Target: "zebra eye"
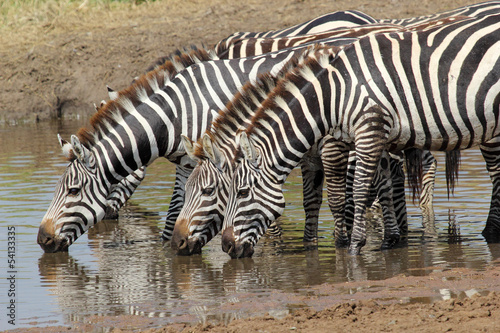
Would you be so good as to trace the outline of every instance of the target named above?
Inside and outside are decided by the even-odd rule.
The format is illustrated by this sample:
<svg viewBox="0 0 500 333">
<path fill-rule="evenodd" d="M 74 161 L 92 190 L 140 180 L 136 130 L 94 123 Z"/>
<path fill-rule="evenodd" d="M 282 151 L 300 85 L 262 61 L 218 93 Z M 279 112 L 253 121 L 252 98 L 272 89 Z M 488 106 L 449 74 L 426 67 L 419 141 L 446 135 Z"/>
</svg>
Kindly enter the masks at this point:
<svg viewBox="0 0 500 333">
<path fill-rule="evenodd" d="M 247 197 L 249 193 L 249 189 L 240 189 L 237 194 L 237 198 L 242 198 Z"/>
<path fill-rule="evenodd" d="M 69 195 L 75 196 L 79 194 L 80 190 L 79 188 L 70 188 L 68 192 Z"/>
<path fill-rule="evenodd" d="M 207 187 L 202 190 L 202 195 L 210 196 L 211 195 L 214 193 L 215 189 L 214 187 Z"/>
</svg>

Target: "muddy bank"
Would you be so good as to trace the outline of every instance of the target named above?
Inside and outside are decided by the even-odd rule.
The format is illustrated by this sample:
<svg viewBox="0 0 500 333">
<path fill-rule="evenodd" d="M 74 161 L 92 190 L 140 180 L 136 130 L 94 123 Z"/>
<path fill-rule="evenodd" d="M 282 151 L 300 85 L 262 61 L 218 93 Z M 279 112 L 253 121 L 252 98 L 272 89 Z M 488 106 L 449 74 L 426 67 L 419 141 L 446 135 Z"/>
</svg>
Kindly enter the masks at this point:
<svg viewBox="0 0 500 333">
<path fill-rule="evenodd" d="M 264 31 L 293 25 L 332 11 L 354 9 L 366 12 L 376 18 L 418 16 L 455 8 L 472 2 L 463 0 L 439 2 L 425 0 L 417 2 L 408 0 L 392 2 L 364 1 L 326 1 L 252 0 L 240 3 L 224 0 L 199 1 L 157 1 L 138 5 L 120 4 L 110 8 L 95 8 L 90 5 L 80 6 L 76 3 L 47 22 L 38 23 L 34 18 L 25 18 L 26 23 L 3 27 L 0 38 L 0 123 L 14 124 L 26 121 L 30 122 L 58 117 L 86 116 L 94 112 L 93 104 L 107 98 L 106 85 L 118 90 L 126 87 L 134 77 L 140 75 L 155 59 L 192 44 L 210 46 L 235 31 Z"/>
</svg>

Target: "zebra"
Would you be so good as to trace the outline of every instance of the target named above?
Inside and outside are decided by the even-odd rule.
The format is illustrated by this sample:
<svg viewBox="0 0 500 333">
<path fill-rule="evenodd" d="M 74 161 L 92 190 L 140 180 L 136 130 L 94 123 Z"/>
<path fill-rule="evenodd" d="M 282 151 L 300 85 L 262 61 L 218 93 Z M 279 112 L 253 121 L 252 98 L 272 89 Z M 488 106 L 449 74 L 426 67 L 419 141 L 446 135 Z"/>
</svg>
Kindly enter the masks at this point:
<svg viewBox="0 0 500 333">
<path fill-rule="evenodd" d="M 227 196 L 227 185 L 233 164 L 217 166 L 216 157 L 210 158 L 210 152 L 214 149 L 204 144 L 211 141 L 207 136 L 195 143 L 184 137 L 184 143 L 187 152 L 193 160 L 199 160 L 198 165 L 186 184 L 185 205 L 176 222 L 171 243 L 172 249 L 182 256 L 200 252 L 202 247 L 220 230 Z M 317 214 L 322 201 L 322 192 L 323 174 L 327 176 L 328 203 L 339 228 L 344 228 L 343 201 L 339 200 L 339 195 L 344 196 L 345 189 L 338 190 L 329 176 L 338 173 L 328 160 L 336 158 L 330 155 L 329 138 L 325 138 L 320 150 L 314 147 L 303 158 L 300 164 L 304 177 L 304 192 L 304 202 L 314 203 L 318 209 L 308 211 L 316 213 L 315 217 L 306 216 L 304 235 L 304 243 L 317 242 Z M 382 209 L 395 206 L 395 218 L 386 211 L 383 215 L 398 222 L 398 227 L 402 233 L 407 233 L 406 206 L 404 183 L 404 174 L 402 170 L 402 160 L 389 159 L 391 177 L 395 190 L 393 194 L 396 199 L 388 202 Z M 436 161 L 429 152 L 424 152 L 425 163 L 424 167 L 431 170 L 424 173 L 425 180 L 423 189 L 421 193 L 421 205 L 425 221 L 432 221 L 432 203 L 434 179 L 434 175 L 431 171 L 436 168 Z M 221 135 L 223 144 L 230 144 L 237 132 L 220 124 L 218 120 L 223 118 L 227 112 L 230 112 L 231 121 L 245 123 L 244 116 L 226 108 L 211 127 L 219 129 L 217 134 L 206 133 L 211 137 Z M 398 31 L 405 28 L 394 26 L 367 25 L 361 29 L 366 33 L 382 32 L 387 30 Z M 447 24 L 461 18 L 457 17 L 437 22 L 427 22 L 421 28 Z M 349 208 L 352 200 L 347 202 L 346 216 L 347 227 L 353 224 Z M 256 101 L 266 96 L 253 92 L 251 83 L 247 93 L 254 96 L 252 101 Z M 390 183 L 384 185 L 380 179 L 380 190 L 385 190 L 384 196 L 388 195 Z M 339 246 L 347 243 L 347 239 L 339 236 L 335 239 Z M 351 28 L 353 35 L 359 36 L 360 28 Z M 256 48 L 247 42 L 246 49 L 255 52 Z M 273 85 L 265 80 L 262 84 L 268 89 Z M 342 29 L 338 33 L 343 36 L 351 36 Z M 304 170 L 313 175 L 308 177 L 304 176 Z M 354 155 L 350 154 L 350 161 L 355 161 Z M 385 246 L 391 247 L 392 242 L 388 242 Z M 341 177 L 345 177 L 345 173 L 340 172 Z M 387 223 L 387 227 L 391 227 L 391 223 Z M 234 156 L 228 155 L 229 160 Z M 294 42 L 300 40 L 294 38 Z M 225 149 L 225 153 L 231 149 Z M 306 198 L 306 194 L 312 194 Z"/>
<path fill-rule="evenodd" d="M 303 46 L 254 57 L 230 60 L 218 60 L 214 54 L 203 49 L 194 50 L 178 59 L 166 63 L 155 70 L 142 76 L 128 88 L 116 93 L 92 118 L 88 127 L 71 136 L 70 146 L 61 144 L 64 154 L 70 162 L 56 187 L 54 197 L 40 225 L 37 241 L 46 252 L 64 251 L 90 227 L 102 219 L 105 213 L 107 197 L 112 187 L 135 170 L 151 163 L 161 155 L 177 165 L 175 187 L 162 237 L 168 239 L 183 202 L 184 184 L 195 163 L 185 154 L 180 137 L 181 133 L 195 139 L 209 126 L 216 112 L 226 104 L 246 81 L 255 80 L 260 72 L 276 73 L 291 59 L 302 52 L 307 46 Z M 353 39 L 331 39 L 330 45 L 351 43 Z"/>
<path fill-rule="evenodd" d="M 363 17 L 362 13 L 344 12 L 334 12 L 303 23 L 301 32 L 314 32 L 318 34 L 295 35 L 289 38 L 269 37 L 225 40 L 220 42 L 214 47 L 218 58 L 223 59 L 239 58 L 247 56 L 253 56 L 272 51 L 281 49 L 285 46 L 298 46 L 306 43 L 319 42 L 325 38 L 356 37 L 370 33 L 394 31 L 402 27 L 391 24 L 369 24 L 357 27 L 352 24 L 375 21 L 364 15 L 366 21 L 356 21 L 355 16 Z M 109 195 L 113 199 L 108 201 L 106 218 L 117 218 L 119 209 L 129 198 L 145 176 L 145 166 L 132 175 L 131 181 L 123 180 L 128 184 L 122 189 L 120 185 L 115 185 L 115 191 Z M 312 216 L 305 220 L 310 221 L 317 217 L 315 212 L 321 203 L 321 191 L 315 190 L 317 186 L 311 182 L 309 172 L 316 176 L 320 171 L 317 166 L 304 163 L 301 167 L 306 188 L 304 190 L 305 204 L 312 207 L 305 210 Z M 181 51 L 177 51 L 174 55 L 178 58 L 173 69 L 171 65 L 169 70 L 173 73 L 180 68 L 187 67 L 190 63 L 184 63 L 186 60 Z M 182 179 L 188 178 L 189 172 L 179 168 L 177 172 L 175 189 L 183 187 Z M 160 58 L 146 70 L 148 72 L 169 63 L 170 56 Z M 315 238 L 315 231 L 308 231 L 313 228 L 313 224 L 309 223 L 305 231 L 307 241 Z M 171 231 L 171 224 L 167 223 L 161 238 L 166 240 L 170 239 Z M 283 35 L 283 31 L 273 32 L 256 33 L 255 35 L 261 35 L 272 36 Z M 119 93 L 108 87 L 109 97 L 113 100 L 118 98 Z M 174 190 L 173 203 L 181 204 L 181 200 L 174 200 L 181 196 L 178 190 Z M 400 206 L 398 215 L 405 214 L 405 206 L 403 201 L 399 200 Z M 273 45 L 270 49 L 255 46 L 259 43 L 266 45 Z M 325 23 L 327 18 L 331 20 L 341 18 L 343 20 Z M 432 192 L 422 191 L 422 195 L 432 196 Z M 245 48 L 243 53 L 240 43 L 245 43 Z M 352 21 L 346 22 L 346 18 L 351 15 Z M 332 30 L 321 33 L 322 29 L 327 28 Z M 405 222 L 407 218 L 403 217 L 397 220 Z M 196 50 L 196 46 L 191 46 L 191 50 Z M 310 165 L 315 170 L 307 170 Z M 272 234 L 279 235 L 277 230 Z M 233 50 L 239 45 L 238 51 Z M 171 209 L 168 216 L 173 217 L 171 213 Z M 317 205 L 316 210 L 311 206 Z M 432 212 L 432 208 L 425 210 Z M 170 205 L 175 208 L 178 205 Z M 344 25 L 350 27 L 345 29 Z M 322 162 L 314 161 L 318 164 Z M 140 174 L 144 174 L 141 179 Z"/>
<path fill-rule="evenodd" d="M 410 27 L 422 24 L 431 21 L 436 21 L 449 18 L 450 17 L 456 16 L 479 17 L 498 13 L 500 10 L 500 1 L 489 1 L 480 3 L 468 5 L 451 10 L 439 13 L 423 16 L 400 19 L 381 19 L 377 21 L 380 23 L 388 24 L 393 24 Z"/>
<path fill-rule="evenodd" d="M 236 32 L 221 40 L 213 47 L 218 55 L 219 54 L 226 50 L 226 46 L 234 43 L 239 40 L 243 40 L 251 38 L 275 38 L 286 37 L 288 38 L 300 35 L 313 34 L 317 34 L 343 27 L 347 28 L 370 24 L 378 23 L 378 21 L 372 17 L 360 11 L 354 10 L 348 10 L 344 11 L 337 11 L 322 15 L 309 21 L 279 30 L 273 30 L 262 32 Z"/>
<path fill-rule="evenodd" d="M 371 33 L 389 32 L 390 31 L 400 30 L 402 26 L 394 24 L 371 23 L 359 26 L 341 27 L 318 33 L 278 37 L 251 37 L 239 39 L 233 39 L 220 42 L 215 46 L 215 50 L 220 59 L 228 59 L 252 56 L 265 53 L 274 52 L 282 49 L 322 40 L 329 38 L 342 38 L 340 37 L 356 38 Z"/>
<path fill-rule="evenodd" d="M 340 38 L 346 36 L 355 37 L 361 33 L 366 33 L 367 29 L 353 30 L 358 25 L 369 24 L 368 31 L 395 31 L 396 25 L 387 24 L 375 25 L 376 20 L 360 11 L 336 11 L 310 20 L 306 22 L 287 28 L 275 31 L 269 31 L 257 33 L 236 33 L 218 42 L 213 48 L 218 59 L 226 59 L 243 58 L 276 51 L 287 48 L 332 38 Z M 114 186 L 114 190 L 110 195 L 107 206 L 107 212 L 105 218 L 117 218 L 119 210 L 133 193 L 145 176 L 145 165 L 140 170 L 136 170 L 129 178 L 124 180 L 124 184 L 118 184 Z M 293 42 L 289 41 L 287 46 L 278 47 L 271 51 L 266 51 L 262 49 L 258 52 L 247 51 L 247 55 L 240 52 L 228 51 L 233 49 L 235 45 L 244 41 L 241 36 L 237 39 L 232 39 L 239 34 L 257 36 L 267 36 L 267 39 L 272 39 L 289 34 L 295 36 Z M 161 67 L 165 69 L 166 64 L 173 64 L 167 69 L 172 75 L 191 64 L 184 55 L 191 50 L 197 51 L 197 46 L 193 45 L 189 48 L 185 48 L 184 52 L 179 50 L 170 55 L 159 58 L 145 70 L 149 72 Z M 176 188 L 182 187 L 182 179 L 186 179 L 188 174 L 183 170 L 177 170 Z M 111 100 L 117 99 L 120 93 L 107 86 L 108 93 Z M 162 239 L 169 240 L 171 232 L 169 223 L 162 235 Z M 246 46 L 255 45 L 255 42 L 245 42 Z M 174 198 L 179 198 L 178 191 L 174 190 Z M 102 100 L 100 108 L 106 103 Z M 93 105 L 98 112 L 99 107 Z M 181 173 L 185 174 L 179 179 Z M 306 175 L 304 179 L 310 177 Z M 275 235 L 279 235 L 276 230 Z"/>
<path fill-rule="evenodd" d="M 365 215 L 369 185 L 380 157 L 386 151 L 400 151 L 414 148 L 443 151 L 467 149 L 479 145 L 493 184 L 491 205 L 483 235 L 488 242 L 498 242 L 500 238 L 500 200 L 497 194 L 500 180 L 500 132 L 498 125 L 500 94 L 500 14 L 462 20 L 427 30 L 370 35 L 346 47 L 335 56 L 308 59 L 285 78 L 256 112 L 251 125 L 236 138 L 240 147 L 236 156 L 240 159 L 231 180 L 223 227 L 222 248 L 234 258 L 252 255 L 256 243 L 269 223 L 282 214 L 284 207 L 282 186 L 287 176 L 311 146 L 327 134 L 356 148 L 357 162 L 354 184 L 355 220 L 348 252 L 353 255 L 359 254 L 366 241 Z M 396 228 L 394 234 L 385 236 L 398 237 Z"/>
</svg>

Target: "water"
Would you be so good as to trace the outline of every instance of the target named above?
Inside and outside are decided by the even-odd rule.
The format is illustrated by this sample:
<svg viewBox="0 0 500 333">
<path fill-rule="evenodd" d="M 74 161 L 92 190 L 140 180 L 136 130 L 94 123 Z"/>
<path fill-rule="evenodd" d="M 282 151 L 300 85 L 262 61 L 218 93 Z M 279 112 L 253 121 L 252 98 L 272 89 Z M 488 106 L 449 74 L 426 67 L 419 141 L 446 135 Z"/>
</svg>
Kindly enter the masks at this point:
<svg viewBox="0 0 500 333">
<path fill-rule="evenodd" d="M 483 270 L 500 256 L 500 246 L 488 245 L 480 235 L 488 212 L 491 184 L 479 151 L 471 150 L 463 153 L 459 182 L 454 198 L 448 202 L 445 184 L 443 154 L 436 154 L 439 163 L 435 201 L 437 236 L 427 238 L 422 225 L 420 210 L 409 202 L 408 207 L 410 230 L 407 245 L 390 251 L 377 251 L 381 237 L 379 228 L 370 229 L 369 241 L 361 256 L 354 261 L 341 250 L 336 251 L 333 245 L 331 216 L 326 204 L 321 210 L 319 232 L 321 238 L 317 249 L 305 249 L 302 241 L 303 219 L 301 178 L 295 170 L 286 183 L 287 208 L 280 222 L 284 232 L 283 239 L 262 238 L 252 259 L 232 260 L 220 249 L 220 236 L 204 247 L 202 255 L 190 257 L 178 257 L 159 240 L 174 183 L 174 167 L 166 161 L 158 160 L 148 170 L 148 176 L 121 213 L 119 221 L 106 221 L 99 224 L 70 247 L 69 253 L 44 254 L 36 242 L 38 226 L 52 198 L 54 187 L 66 164 L 62 157 L 56 137 L 57 132 L 68 139 L 86 120 L 67 120 L 40 124 L 0 128 L 0 310 L 0 329 L 55 325 L 70 325 L 89 322 L 103 316 L 116 317 L 130 315 L 146 320 L 144 328 L 179 322 L 195 323 L 213 320 L 227 322 L 234 318 L 257 314 L 251 307 L 246 307 L 239 301 L 251 299 L 262 303 L 259 311 L 279 317 L 300 306 L 289 299 L 290 293 L 307 294 L 310 288 L 325 283 L 386 279 L 398 275 L 425 275 L 431 272 L 461 267 Z M 15 226 L 15 267 L 9 268 L 7 241 L 8 228 Z M 8 305 L 11 299 L 16 300 L 16 327 L 7 324 Z M 8 297 L 10 284 L 8 271 L 15 271 L 15 297 Z M 353 293 L 352 289 L 338 292 Z M 265 301 L 271 296 L 274 302 Z"/>
</svg>

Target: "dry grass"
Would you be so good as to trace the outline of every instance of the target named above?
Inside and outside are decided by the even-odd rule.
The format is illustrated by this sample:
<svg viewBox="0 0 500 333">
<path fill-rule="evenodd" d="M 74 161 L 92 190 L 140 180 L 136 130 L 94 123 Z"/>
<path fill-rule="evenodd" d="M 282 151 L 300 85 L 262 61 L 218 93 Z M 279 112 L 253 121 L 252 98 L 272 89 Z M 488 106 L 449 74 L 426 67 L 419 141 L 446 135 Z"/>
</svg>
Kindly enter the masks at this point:
<svg viewBox="0 0 500 333">
<path fill-rule="evenodd" d="M 0 42 L 6 46 L 42 43 L 52 34 L 69 29 L 74 30 L 88 26 L 100 27 L 117 22 L 124 18 L 120 14 L 140 11 L 152 4 L 155 0 L 29 0 L 1 0 L 0 5 Z"/>
</svg>

